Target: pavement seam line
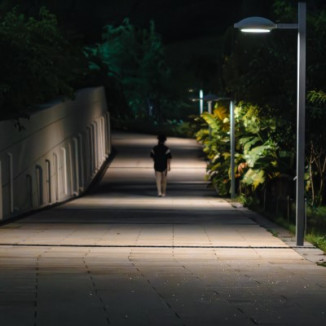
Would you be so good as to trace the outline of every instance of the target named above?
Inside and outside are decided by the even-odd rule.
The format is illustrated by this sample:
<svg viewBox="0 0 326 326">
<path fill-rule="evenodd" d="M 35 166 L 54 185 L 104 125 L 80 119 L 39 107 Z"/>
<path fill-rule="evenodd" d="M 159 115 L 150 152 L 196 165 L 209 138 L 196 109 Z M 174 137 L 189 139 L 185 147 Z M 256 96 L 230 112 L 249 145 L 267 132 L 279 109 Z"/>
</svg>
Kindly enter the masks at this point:
<svg viewBox="0 0 326 326">
<path fill-rule="evenodd" d="M 102 298 L 98 292 L 98 290 L 93 276 L 87 262 L 86 261 L 87 256 L 89 253 L 89 251 L 82 257 L 83 263 L 89 278 L 95 295 L 102 306 L 102 310 L 104 311 L 106 321 L 108 325 L 111 325 L 111 321 L 109 315 L 109 313 Z"/>
<path fill-rule="evenodd" d="M 38 299 L 39 281 L 39 261 L 41 257 L 41 253 L 40 255 L 38 255 L 36 259 L 35 274 L 35 287 L 34 304 L 34 326 L 37 326 L 38 308 Z"/>
<path fill-rule="evenodd" d="M 182 321 L 183 326 L 186 326 L 183 322 L 181 317 L 177 311 L 175 311 L 170 303 L 158 290 L 151 282 L 136 265 L 135 262 L 134 262 L 128 257 L 133 266 L 144 280 L 145 280 L 156 294 L 157 295 L 162 299 L 165 304 L 174 314 L 178 319 Z"/>
<path fill-rule="evenodd" d="M 185 248 L 194 249 L 316 249 L 315 247 L 307 246 L 229 246 L 221 245 L 217 246 L 211 245 L 197 245 L 199 246 L 193 245 L 139 245 L 133 244 L 127 245 L 129 244 L 123 245 L 111 245 L 89 244 L 32 244 L 2 243 L 0 247 L 56 247 L 79 248 L 159 248 L 176 249 L 181 248 L 181 249 Z"/>
</svg>

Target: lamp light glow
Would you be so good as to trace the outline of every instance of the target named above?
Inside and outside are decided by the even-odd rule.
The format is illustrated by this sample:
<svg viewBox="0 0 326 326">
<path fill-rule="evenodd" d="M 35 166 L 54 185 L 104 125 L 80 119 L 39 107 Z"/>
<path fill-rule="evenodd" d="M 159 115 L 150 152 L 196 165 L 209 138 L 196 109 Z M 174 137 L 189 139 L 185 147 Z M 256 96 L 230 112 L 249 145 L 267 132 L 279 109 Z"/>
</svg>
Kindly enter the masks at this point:
<svg viewBox="0 0 326 326">
<path fill-rule="evenodd" d="M 235 24 L 234 23 L 234 27 L 239 29 L 243 32 L 256 33 L 267 33 L 276 28 L 278 28 L 276 24 L 270 20 L 262 17 L 250 17 L 242 20 Z"/>
<path fill-rule="evenodd" d="M 270 30 L 255 28 L 257 29 L 249 28 L 251 29 L 247 28 L 243 28 L 242 30 L 241 28 L 241 32 L 250 33 L 269 33 L 270 31 Z"/>
</svg>

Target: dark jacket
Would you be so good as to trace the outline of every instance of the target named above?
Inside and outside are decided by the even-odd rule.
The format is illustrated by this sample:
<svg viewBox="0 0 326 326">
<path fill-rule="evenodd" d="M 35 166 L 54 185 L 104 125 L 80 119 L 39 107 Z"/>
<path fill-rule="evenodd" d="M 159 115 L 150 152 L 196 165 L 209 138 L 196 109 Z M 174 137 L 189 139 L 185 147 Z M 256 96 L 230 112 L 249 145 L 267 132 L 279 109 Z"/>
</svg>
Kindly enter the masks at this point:
<svg viewBox="0 0 326 326">
<path fill-rule="evenodd" d="M 171 159 L 172 157 L 170 150 L 168 147 L 161 143 L 160 143 L 154 147 L 153 148 L 151 152 L 151 157 L 153 158 L 154 162 L 154 167 L 155 171 L 162 172 L 164 172 L 167 168 L 167 163 L 168 159 Z"/>
</svg>

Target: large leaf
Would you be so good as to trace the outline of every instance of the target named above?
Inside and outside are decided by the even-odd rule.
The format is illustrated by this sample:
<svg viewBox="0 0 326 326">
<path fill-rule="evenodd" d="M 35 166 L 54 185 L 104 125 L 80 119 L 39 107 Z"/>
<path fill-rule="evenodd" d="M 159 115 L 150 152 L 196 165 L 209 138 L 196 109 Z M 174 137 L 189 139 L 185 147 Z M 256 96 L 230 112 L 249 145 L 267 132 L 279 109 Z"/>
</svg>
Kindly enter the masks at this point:
<svg viewBox="0 0 326 326">
<path fill-rule="evenodd" d="M 218 128 L 219 130 L 219 126 L 217 121 L 212 114 L 210 114 L 206 112 L 205 111 L 202 115 L 202 117 L 208 125 L 212 130 L 214 133 Z"/>
<path fill-rule="evenodd" d="M 243 144 L 243 149 L 244 153 L 247 153 L 253 145 L 260 141 L 260 138 L 256 136 L 252 136 L 248 137 L 244 137 L 240 139 L 239 138 L 239 142 L 242 146 Z"/>
<path fill-rule="evenodd" d="M 242 180 L 242 182 L 253 187 L 254 190 L 260 185 L 264 183 L 265 181 L 265 172 L 262 170 L 249 169 L 245 174 Z"/>
<path fill-rule="evenodd" d="M 220 121 L 224 121 L 229 115 L 228 111 L 225 107 L 221 106 L 218 106 L 214 108 L 214 113 L 213 111 L 214 116 L 220 120 Z"/>
<path fill-rule="evenodd" d="M 258 107 L 250 106 L 246 113 L 242 118 L 243 120 L 243 124 L 245 127 L 247 132 L 255 134 L 258 134 L 260 130 L 261 126 L 260 125 L 259 110 L 256 108 Z"/>
<path fill-rule="evenodd" d="M 246 154 L 244 156 L 249 167 L 254 167 L 258 159 L 259 159 L 262 157 L 266 156 L 267 159 L 267 152 L 270 148 L 270 146 L 268 145 L 262 145 L 253 148 Z"/>
</svg>

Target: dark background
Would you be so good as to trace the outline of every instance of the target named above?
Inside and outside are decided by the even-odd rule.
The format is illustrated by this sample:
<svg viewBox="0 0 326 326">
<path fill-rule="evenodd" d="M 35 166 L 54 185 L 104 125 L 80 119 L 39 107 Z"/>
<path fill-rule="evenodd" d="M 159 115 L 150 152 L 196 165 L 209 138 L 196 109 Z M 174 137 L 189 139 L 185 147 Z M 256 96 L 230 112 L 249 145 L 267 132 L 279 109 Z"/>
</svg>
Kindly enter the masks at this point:
<svg viewBox="0 0 326 326">
<path fill-rule="evenodd" d="M 11 6 L 18 4 L 19 8 L 28 14 L 33 15 L 37 13 L 41 5 L 45 5 L 50 11 L 56 14 L 61 24 L 82 35 L 85 42 L 92 43 L 99 40 L 103 26 L 109 24 L 120 24 L 125 17 L 129 18 L 132 24 L 143 27 L 148 27 L 149 21 L 153 20 L 156 24 L 157 32 L 161 34 L 165 43 L 194 38 L 204 35 L 220 35 L 235 22 L 246 15 L 263 15 L 268 12 L 273 1 L 249 0 L 91 0 L 26 0 L 22 1 L 8 0 L 0 0 L 2 10 L 7 9 Z"/>
</svg>

